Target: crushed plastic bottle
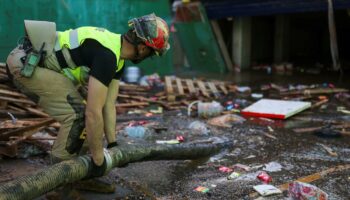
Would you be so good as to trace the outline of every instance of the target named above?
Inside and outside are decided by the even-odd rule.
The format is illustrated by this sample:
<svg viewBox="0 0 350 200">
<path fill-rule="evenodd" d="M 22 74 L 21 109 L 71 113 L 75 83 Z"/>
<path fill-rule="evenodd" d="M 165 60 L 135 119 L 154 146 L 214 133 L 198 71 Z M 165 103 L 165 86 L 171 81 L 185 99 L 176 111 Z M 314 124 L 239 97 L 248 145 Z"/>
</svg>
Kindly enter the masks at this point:
<svg viewBox="0 0 350 200">
<path fill-rule="evenodd" d="M 271 182 L 272 181 L 272 177 L 265 172 L 263 171 L 264 172 L 260 172 L 257 176 L 258 179 L 267 184 Z"/>
<path fill-rule="evenodd" d="M 125 130 L 128 137 L 137 138 L 143 138 L 145 135 L 146 129 L 144 127 L 140 126 L 133 126 L 129 127 L 126 127 Z"/>
<path fill-rule="evenodd" d="M 206 124 L 199 121 L 195 121 L 191 123 L 190 124 L 188 127 L 192 131 L 195 133 L 199 134 L 208 135 L 209 131 L 207 128 Z"/>
</svg>

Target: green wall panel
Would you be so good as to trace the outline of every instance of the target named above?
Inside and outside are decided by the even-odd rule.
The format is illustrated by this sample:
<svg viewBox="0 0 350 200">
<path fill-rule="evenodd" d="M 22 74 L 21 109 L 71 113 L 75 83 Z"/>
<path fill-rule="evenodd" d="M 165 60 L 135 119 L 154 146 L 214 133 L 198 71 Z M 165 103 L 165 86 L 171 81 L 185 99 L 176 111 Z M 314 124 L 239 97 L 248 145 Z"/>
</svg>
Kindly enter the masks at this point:
<svg viewBox="0 0 350 200">
<path fill-rule="evenodd" d="M 211 27 L 203 7 L 199 6 L 202 18 L 202 21 L 186 22 L 179 22 L 175 23 L 176 30 L 180 41 L 192 70 L 194 71 L 222 73 L 226 72 L 226 66 L 220 51 L 218 44 Z"/>
<path fill-rule="evenodd" d="M 0 0 L 0 62 L 4 62 L 8 54 L 16 45 L 18 40 L 24 33 L 23 19 L 27 19 L 52 21 L 56 22 L 58 30 L 63 30 L 71 28 L 75 28 L 81 26 L 95 26 L 107 28 L 109 30 L 118 33 L 123 33 L 128 30 L 127 23 L 129 19 L 154 12 L 165 20 L 170 25 L 171 21 L 169 1 L 161 0 L 34 0 L 30 1 L 26 0 Z M 148 74 L 156 72 L 162 75 L 173 73 L 172 50 L 161 58 L 154 57 L 153 59 L 148 59 L 139 65 L 144 73 Z M 172 45 L 172 36 L 169 41 Z M 134 65 L 132 64 L 127 62 L 127 65 Z"/>
</svg>

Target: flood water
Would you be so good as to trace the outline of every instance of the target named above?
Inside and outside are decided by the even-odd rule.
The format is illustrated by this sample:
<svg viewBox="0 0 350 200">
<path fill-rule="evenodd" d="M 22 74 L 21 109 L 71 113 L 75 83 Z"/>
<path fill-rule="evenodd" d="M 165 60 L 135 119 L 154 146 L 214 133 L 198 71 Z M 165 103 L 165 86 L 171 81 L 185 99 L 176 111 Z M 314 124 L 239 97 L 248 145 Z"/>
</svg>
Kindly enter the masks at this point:
<svg viewBox="0 0 350 200">
<path fill-rule="evenodd" d="M 135 163 L 131 163 L 124 167 L 113 169 L 105 179 L 117 183 L 117 188 L 114 194 L 102 194 L 80 191 L 81 198 L 90 200 L 117 199 L 239 199 L 256 199 L 260 195 L 254 196 L 253 186 L 263 184 L 256 176 L 259 172 L 263 170 L 266 164 L 273 162 L 279 163 L 282 169 L 268 173 L 272 178 L 271 184 L 275 186 L 290 182 L 299 178 L 341 165 L 350 164 L 350 136 L 330 137 L 321 137 L 312 133 L 295 133 L 293 128 L 310 127 L 325 125 L 320 122 L 311 122 L 299 119 L 295 117 L 315 118 L 323 120 L 338 120 L 350 123 L 350 115 L 345 114 L 337 111 L 337 107 L 342 106 L 349 110 L 348 104 L 339 101 L 330 93 L 328 106 L 321 108 L 310 109 L 285 120 L 269 120 L 257 118 L 246 118 L 245 122 L 238 124 L 234 124 L 229 128 L 224 128 L 208 125 L 206 119 L 187 116 L 186 110 L 181 110 L 163 113 L 157 120 L 148 120 L 166 128 L 166 131 L 157 132 L 150 127 L 144 138 L 138 139 L 127 137 L 123 129 L 119 129 L 118 140 L 123 145 L 130 145 L 141 142 L 154 143 L 158 140 L 168 140 L 173 139 L 178 135 L 184 136 L 186 142 L 205 139 L 213 137 L 227 138 L 233 142 L 233 146 L 211 157 L 196 160 L 162 161 L 151 161 Z M 232 81 L 240 85 L 250 86 L 254 92 L 259 92 L 261 85 L 271 83 L 282 85 L 295 84 L 318 84 L 331 83 L 338 87 L 349 88 L 350 82 L 344 76 L 341 80 L 337 75 L 318 75 L 306 74 L 284 75 L 270 75 L 264 72 L 250 72 L 240 74 L 220 76 L 206 74 L 205 78 L 211 78 Z M 311 183 L 324 191 L 329 195 L 329 199 L 350 199 L 350 169 L 328 174 Z M 38 156 L 20 160 L 1 159 L 1 172 L 9 172 L 10 176 L 0 176 L 0 181 L 23 175 L 25 170 L 32 172 L 48 165 L 46 156 Z M 240 176 L 232 180 L 227 179 L 228 174 L 218 170 L 220 166 L 232 166 L 238 163 L 252 167 L 251 171 L 240 171 Z M 190 130 L 188 126 L 195 121 L 203 122 L 209 133 Z M 266 199 L 287 199 L 288 195 L 285 190 L 282 194 L 263 198 Z M 210 189 L 207 193 L 194 191 L 199 185 Z M 331 148 L 338 156 L 331 155 L 325 150 L 324 146 Z M 235 98 L 245 98 L 233 96 L 228 98 L 224 97 L 218 100 L 223 102 Z M 193 78 L 192 73 L 187 73 L 181 77 Z M 251 102 L 255 101 L 248 96 L 247 99 Z M 37 199 L 45 199 L 44 195 Z"/>
</svg>

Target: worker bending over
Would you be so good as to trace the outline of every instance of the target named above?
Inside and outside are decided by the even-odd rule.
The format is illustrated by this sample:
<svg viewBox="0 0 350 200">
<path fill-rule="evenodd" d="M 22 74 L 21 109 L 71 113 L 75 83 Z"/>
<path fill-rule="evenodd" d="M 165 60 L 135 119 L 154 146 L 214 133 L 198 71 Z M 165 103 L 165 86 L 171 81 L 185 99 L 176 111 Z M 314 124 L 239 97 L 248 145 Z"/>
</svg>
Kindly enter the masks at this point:
<svg viewBox="0 0 350 200">
<path fill-rule="evenodd" d="M 72 158 L 79 155 L 86 136 L 93 161 L 93 168 L 89 173 L 89 177 L 102 176 L 105 172 L 106 159 L 104 158 L 103 143 L 103 138 L 105 134 L 109 148 L 117 145 L 116 140 L 116 113 L 115 104 L 118 93 L 119 82 L 123 69 L 125 60 L 129 60 L 134 63 L 138 63 L 147 58 L 154 55 L 162 56 L 170 47 L 168 42 L 169 30 L 165 21 L 153 14 L 129 20 L 130 29 L 124 34 L 113 33 L 104 28 L 92 27 L 82 27 L 61 32 L 57 31 L 55 23 L 51 22 L 24 20 L 26 35 L 18 46 L 10 53 L 7 59 L 7 67 L 8 73 L 16 87 L 39 105 L 47 113 L 61 124 L 59 132 L 52 149 L 52 157 L 55 162 Z M 86 102 L 83 96 L 79 86 L 86 86 L 87 90 Z"/>
</svg>

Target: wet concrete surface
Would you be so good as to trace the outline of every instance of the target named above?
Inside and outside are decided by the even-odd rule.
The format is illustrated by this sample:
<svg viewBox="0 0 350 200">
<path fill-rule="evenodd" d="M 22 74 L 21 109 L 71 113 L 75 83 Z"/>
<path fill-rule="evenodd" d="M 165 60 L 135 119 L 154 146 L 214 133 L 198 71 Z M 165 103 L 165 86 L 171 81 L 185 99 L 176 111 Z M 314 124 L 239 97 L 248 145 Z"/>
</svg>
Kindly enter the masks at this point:
<svg viewBox="0 0 350 200">
<path fill-rule="evenodd" d="M 195 121 L 200 121 L 206 123 L 206 119 L 186 116 L 186 110 L 165 113 L 155 123 L 169 130 L 156 133 L 150 125 L 148 134 L 142 139 L 134 139 L 126 136 L 125 132 L 121 129 L 117 139 L 124 145 L 128 143 L 141 142 L 155 143 L 156 140 L 163 140 L 174 139 L 178 135 L 183 135 L 186 142 L 214 137 L 226 137 L 235 143 L 232 149 L 227 149 L 212 157 L 195 160 L 163 161 L 151 161 L 129 164 L 122 168 L 113 169 L 105 179 L 117 183 L 117 188 L 114 194 L 99 194 L 91 192 L 80 191 L 80 198 L 89 200 L 120 199 L 220 199 L 255 199 L 260 196 L 253 197 L 249 196 L 254 193 L 253 186 L 263 183 L 255 177 L 264 169 L 263 165 L 273 161 L 279 163 L 282 167 L 281 171 L 267 173 L 273 178 L 271 184 L 276 186 L 290 182 L 304 176 L 319 172 L 339 165 L 350 164 L 350 136 L 334 137 L 329 138 L 321 137 L 311 133 L 296 133 L 291 130 L 294 128 L 318 126 L 322 123 L 308 122 L 292 118 L 285 120 L 276 120 L 268 121 L 257 118 L 248 118 L 243 124 L 232 124 L 232 128 L 221 128 L 206 124 L 209 133 L 205 134 L 188 129 L 189 124 Z M 23 159 L 13 159 L 3 158 L 0 162 L 0 184 L 25 174 L 32 173 L 49 165 L 47 154 Z M 329 199 L 350 199 L 350 169 L 329 174 L 311 183 L 329 194 Z M 326 119 L 339 119 L 350 122 L 350 116 L 336 111 L 336 106 L 344 106 L 329 94 L 330 102 L 327 108 L 310 110 L 305 111 L 297 116 Z M 233 180 L 227 180 L 228 173 L 223 173 L 217 169 L 221 166 L 231 166 L 239 163 L 255 168 L 248 172 L 240 172 L 241 176 Z M 268 200 L 287 199 L 287 191 L 282 194 L 263 198 Z M 331 148 L 339 155 L 332 156 L 320 146 L 323 144 Z M 209 188 L 209 192 L 203 193 L 193 190 L 200 185 Z M 263 79 L 258 82 L 262 84 L 269 79 Z M 339 83 L 346 88 L 348 83 Z M 273 132 L 269 131 L 268 125 L 272 128 Z M 274 137 L 269 137 L 264 133 L 268 133 Z M 37 199 L 45 199 L 44 195 Z M 275 79 L 287 80 L 280 77 Z M 312 82 L 323 83 L 319 81 Z"/>
</svg>

